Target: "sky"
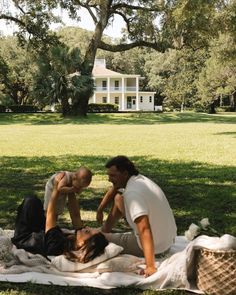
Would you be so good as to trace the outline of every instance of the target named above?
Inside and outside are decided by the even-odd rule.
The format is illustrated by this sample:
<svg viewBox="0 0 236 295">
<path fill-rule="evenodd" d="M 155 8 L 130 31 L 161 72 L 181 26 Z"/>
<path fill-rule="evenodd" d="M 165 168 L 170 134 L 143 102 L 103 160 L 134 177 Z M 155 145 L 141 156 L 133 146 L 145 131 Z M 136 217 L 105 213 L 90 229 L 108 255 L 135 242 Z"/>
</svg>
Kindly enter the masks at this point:
<svg viewBox="0 0 236 295">
<path fill-rule="evenodd" d="M 66 12 L 59 9 L 57 10 L 57 14 L 61 17 L 62 17 L 64 23 L 68 26 L 76 26 L 89 30 L 93 31 L 95 27 L 92 19 L 87 10 L 82 8 L 79 12 L 79 15 L 81 19 L 81 21 L 79 22 L 71 20 Z M 123 26 L 124 28 L 124 22 L 120 16 L 116 16 L 112 25 L 105 30 L 104 33 L 105 34 L 109 36 L 114 38 L 118 38 L 121 37 L 121 30 Z M 4 35 L 12 35 L 13 33 L 17 28 L 14 24 L 7 24 L 2 20 L 0 20 L 0 30 L 3 34 Z M 63 25 L 59 24 L 55 24 L 51 26 L 53 30 Z"/>
</svg>

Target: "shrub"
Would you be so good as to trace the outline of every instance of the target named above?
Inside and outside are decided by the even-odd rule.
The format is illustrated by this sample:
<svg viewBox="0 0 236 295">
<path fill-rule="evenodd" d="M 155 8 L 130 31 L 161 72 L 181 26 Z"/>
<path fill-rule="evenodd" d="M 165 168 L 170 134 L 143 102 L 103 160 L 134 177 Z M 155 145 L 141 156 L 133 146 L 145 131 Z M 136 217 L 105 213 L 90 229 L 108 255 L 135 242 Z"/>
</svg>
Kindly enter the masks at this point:
<svg viewBox="0 0 236 295">
<path fill-rule="evenodd" d="M 0 105 L 0 112 L 6 112 L 6 106 L 2 105 Z"/>
<path fill-rule="evenodd" d="M 155 111 L 159 113 L 162 113 L 163 111 L 163 106 L 161 105 L 155 105 L 154 108 Z"/>
<path fill-rule="evenodd" d="M 12 112 L 21 113 L 26 113 L 35 112 L 39 111 L 38 107 L 33 105 L 10 105 L 9 108 Z"/>
<path fill-rule="evenodd" d="M 235 112 L 235 109 L 233 107 L 229 106 L 220 106 L 222 107 L 217 107 L 216 110 L 216 112 Z"/>
<path fill-rule="evenodd" d="M 46 105 L 43 109 L 44 112 L 52 112 L 51 105 Z"/>
<path fill-rule="evenodd" d="M 207 112 L 208 110 L 206 106 L 203 102 L 199 101 L 198 101 L 194 103 L 194 110 L 197 112 Z"/>
<path fill-rule="evenodd" d="M 117 104 L 102 103 L 98 104 L 100 103 L 92 103 L 88 105 L 88 112 L 94 113 L 99 112 L 117 112 L 119 107 Z"/>
<path fill-rule="evenodd" d="M 173 112 L 173 108 L 169 107 L 168 108 L 167 106 L 163 108 L 163 111 L 166 112 Z"/>
<path fill-rule="evenodd" d="M 56 103 L 54 106 L 54 111 L 57 112 L 62 113 L 62 105 L 60 103 Z"/>
</svg>

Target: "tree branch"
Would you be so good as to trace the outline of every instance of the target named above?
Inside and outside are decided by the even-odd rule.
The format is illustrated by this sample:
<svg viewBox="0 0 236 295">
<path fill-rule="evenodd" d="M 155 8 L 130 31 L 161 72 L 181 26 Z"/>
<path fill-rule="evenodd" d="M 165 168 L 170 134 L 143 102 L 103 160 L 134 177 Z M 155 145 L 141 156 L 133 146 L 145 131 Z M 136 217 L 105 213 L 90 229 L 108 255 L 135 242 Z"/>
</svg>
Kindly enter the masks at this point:
<svg viewBox="0 0 236 295">
<path fill-rule="evenodd" d="M 98 21 L 90 6 L 87 4 L 83 7 L 87 9 L 95 24 L 99 23 L 98 22 Z"/>
<path fill-rule="evenodd" d="M 131 5 L 124 3 L 119 3 L 117 4 L 116 4 L 112 6 L 112 10 L 115 11 L 118 9 L 122 9 L 122 8 L 134 10 L 153 11 L 159 11 L 160 9 L 160 7 L 156 7 L 158 6 L 151 8 L 149 8 L 141 6 Z"/>
<path fill-rule="evenodd" d="M 118 44 L 116 45 L 108 44 L 102 41 L 99 42 L 98 48 L 108 51 L 113 52 L 119 52 L 129 50 L 136 47 L 147 47 L 152 48 L 160 52 L 164 52 L 164 45 L 163 47 L 161 43 L 159 44 L 158 44 L 155 42 L 153 43 L 141 40 L 139 40 L 137 41 L 132 43 Z"/>
<path fill-rule="evenodd" d="M 94 8 L 95 8 L 99 5 L 95 4 L 90 4 L 91 1 L 90 0 L 86 1 L 86 3 L 83 2 L 79 0 L 74 0 L 73 3 L 73 4 L 80 5 L 82 7 L 87 8 L 87 6 Z"/>
<path fill-rule="evenodd" d="M 24 27 L 26 27 L 26 24 L 22 21 L 12 16 L 7 15 L 3 14 L 1 14 L 0 17 L 0 19 L 3 19 L 12 21 Z"/>
<path fill-rule="evenodd" d="M 86 3 L 83 3 L 83 2 L 79 0 L 75 0 L 74 2 L 73 0 L 73 3 L 79 5 L 87 10 L 92 18 L 95 24 L 99 23 L 98 22 L 97 18 L 96 17 L 91 8 L 95 8 L 98 6 L 95 4 L 90 4 L 91 0 L 87 0 Z"/>
<path fill-rule="evenodd" d="M 131 34 L 132 33 L 130 29 L 130 20 L 125 16 L 126 15 L 121 12 L 116 11 L 116 12 L 113 13 L 116 14 L 117 14 L 121 16 L 125 22 L 127 27 L 128 32 Z"/>
<path fill-rule="evenodd" d="M 13 1 L 14 5 L 24 14 L 26 14 L 22 7 L 21 8 L 17 2 L 19 1 Z"/>
</svg>

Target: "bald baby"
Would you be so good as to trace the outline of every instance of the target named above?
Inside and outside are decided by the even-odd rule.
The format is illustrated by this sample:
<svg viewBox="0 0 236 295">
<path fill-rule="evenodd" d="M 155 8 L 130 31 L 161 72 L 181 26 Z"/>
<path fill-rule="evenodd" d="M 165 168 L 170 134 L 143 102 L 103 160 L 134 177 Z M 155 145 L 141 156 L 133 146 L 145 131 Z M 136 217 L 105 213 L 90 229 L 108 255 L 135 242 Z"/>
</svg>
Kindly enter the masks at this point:
<svg viewBox="0 0 236 295">
<path fill-rule="evenodd" d="M 58 182 L 57 187 L 59 193 L 59 197 L 57 198 L 56 211 L 57 216 L 63 213 L 67 202 L 67 205 L 72 221 L 73 226 L 76 228 L 81 228 L 83 225 L 80 214 L 79 201 L 76 197 L 76 195 L 80 194 L 83 190 L 88 187 L 91 182 L 92 178 L 92 174 L 91 170 L 86 167 L 82 166 L 78 170 L 74 172 L 64 171 L 57 173 L 51 176 L 51 178 L 47 181 L 45 189 L 44 204 L 44 210 L 47 211 L 48 206 L 52 193 L 55 181 Z"/>
</svg>

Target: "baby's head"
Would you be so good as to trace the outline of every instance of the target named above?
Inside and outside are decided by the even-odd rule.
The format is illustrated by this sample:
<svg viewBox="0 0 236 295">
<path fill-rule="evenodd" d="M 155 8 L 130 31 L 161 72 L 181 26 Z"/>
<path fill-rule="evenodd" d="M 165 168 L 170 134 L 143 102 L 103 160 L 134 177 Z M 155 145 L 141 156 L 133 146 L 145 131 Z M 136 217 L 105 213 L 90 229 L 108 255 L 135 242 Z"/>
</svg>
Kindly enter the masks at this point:
<svg viewBox="0 0 236 295">
<path fill-rule="evenodd" d="M 76 188 L 83 188 L 88 187 L 92 179 L 92 173 L 88 168 L 84 167 L 80 167 L 77 171 L 73 173 L 72 178 L 72 186 Z"/>
</svg>

